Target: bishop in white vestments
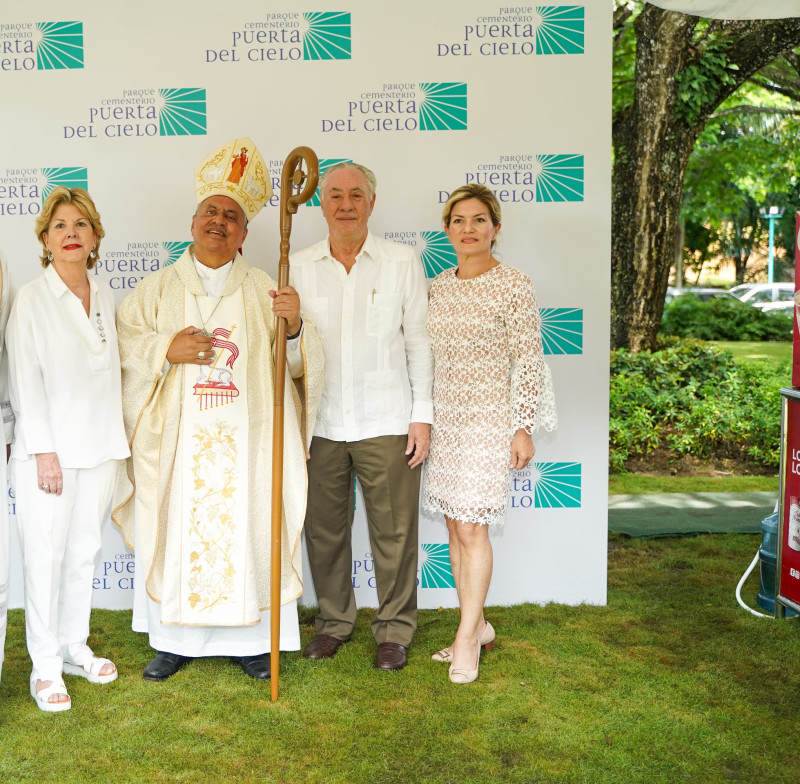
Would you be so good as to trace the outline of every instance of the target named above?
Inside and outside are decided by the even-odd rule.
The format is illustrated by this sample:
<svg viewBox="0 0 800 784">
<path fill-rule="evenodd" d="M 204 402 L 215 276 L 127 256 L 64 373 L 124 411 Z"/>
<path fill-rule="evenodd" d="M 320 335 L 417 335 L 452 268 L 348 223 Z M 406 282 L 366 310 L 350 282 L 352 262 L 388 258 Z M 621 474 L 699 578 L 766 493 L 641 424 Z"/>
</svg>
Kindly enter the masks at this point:
<svg viewBox="0 0 800 784">
<path fill-rule="evenodd" d="M 302 592 L 300 535 L 306 506 L 306 457 L 322 386 L 322 350 L 314 325 L 300 316 L 298 294 L 290 287 L 281 288 L 262 270 L 249 266 L 240 253 L 249 222 L 270 198 L 269 170 L 251 139 L 237 138 L 209 154 L 195 169 L 197 205 L 191 228 L 193 241 L 178 261 L 146 277 L 118 308 L 118 329 L 122 364 L 124 415 L 133 454 L 120 478 L 113 517 L 136 552 L 133 629 L 147 633 L 157 654 L 144 670 L 144 679 L 163 681 L 197 656 L 231 656 L 251 678 L 269 679 L 270 621 L 270 511 L 273 398 L 273 351 L 277 316 L 287 318 L 287 367 L 285 396 L 284 479 L 281 584 L 281 650 L 300 648 L 296 600 Z"/>
</svg>

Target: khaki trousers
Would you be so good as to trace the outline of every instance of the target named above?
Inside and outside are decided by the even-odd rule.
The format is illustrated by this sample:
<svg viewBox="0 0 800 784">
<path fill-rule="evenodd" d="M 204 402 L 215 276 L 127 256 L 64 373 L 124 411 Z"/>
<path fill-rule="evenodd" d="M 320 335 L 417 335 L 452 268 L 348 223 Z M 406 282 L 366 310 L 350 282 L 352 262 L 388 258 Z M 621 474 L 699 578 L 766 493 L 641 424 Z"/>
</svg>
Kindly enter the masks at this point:
<svg viewBox="0 0 800 784">
<path fill-rule="evenodd" d="M 353 563 L 351 536 L 354 508 L 354 475 L 358 477 L 364 498 L 379 606 L 371 624 L 376 643 L 391 642 L 409 646 L 417 626 L 417 565 L 420 468 L 410 469 L 405 451 L 408 436 L 384 436 L 353 442 L 339 442 L 317 437 L 312 440 L 308 465 L 309 485 L 305 532 L 307 550 L 320 612 L 316 618 L 316 632 L 345 640 L 351 638 L 357 613 L 352 577 Z"/>
</svg>

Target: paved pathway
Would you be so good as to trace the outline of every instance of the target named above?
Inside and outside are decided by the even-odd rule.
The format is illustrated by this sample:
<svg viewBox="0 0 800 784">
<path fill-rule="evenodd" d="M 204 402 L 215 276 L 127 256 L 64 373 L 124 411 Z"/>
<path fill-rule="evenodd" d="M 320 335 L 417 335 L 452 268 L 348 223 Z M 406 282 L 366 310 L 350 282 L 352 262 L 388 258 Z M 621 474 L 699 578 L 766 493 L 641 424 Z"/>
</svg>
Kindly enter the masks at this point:
<svg viewBox="0 0 800 784">
<path fill-rule="evenodd" d="M 610 495 L 608 504 L 609 530 L 634 536 L 651 536 L 708 532 L 726 532 L 757 533 L 762 519 L 773 512 L 777 501 L 777 493 L 767 492 L 732 493 L 708 493 L 682 493 Z"/>
</svg>

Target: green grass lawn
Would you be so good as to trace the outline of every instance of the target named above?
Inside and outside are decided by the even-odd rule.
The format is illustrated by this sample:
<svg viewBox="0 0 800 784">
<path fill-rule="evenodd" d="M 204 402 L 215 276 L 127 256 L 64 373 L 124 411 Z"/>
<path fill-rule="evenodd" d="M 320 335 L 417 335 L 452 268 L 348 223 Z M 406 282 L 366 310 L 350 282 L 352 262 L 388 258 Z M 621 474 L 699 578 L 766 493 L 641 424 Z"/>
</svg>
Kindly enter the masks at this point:
<svg viewBox="0 0 800 784">
<path fill-rule="evenodd" d="M 765 491 L 777 493 L 779 488 L 779 478 L 777 474 L 770 476 L 741 476 L 722 474 L 711 476 L 695 475 L 665 476 L 627 473 L 609 475 L 609 494 L 618 494 L 679 493 L 716 492 L 752 492 Z"/>
<path fill-rule="evenodd" d="M 118 681 L 102 687 L 68 676 L 74 707 L 63 714 L 41 714 L 28 694 L 29 661 L 25 649 L 22 611 L 12 611 L 0 699 L 0 781 L 84 783 L 231 782 L 357 784 L 499 784 L 663 784 L 741 781 L 776 784 L 797 782 L 800 758 L 797 736 L 797 695 L 800 691 L 800 629 L 795 622 L 755 618 L 736 606 L 732 589 L 760 543 L 758 536 L 729 534 L 639 541 L 613 536 L 609 542 L 608 606 L 519 605 L 486 610 L 497 631 L 497 649 L 482 656 L 480 679 L 468 687 L 448 683 L 446 666 L 429 660 L 430 653 L 450 643 L 457 627 L 456 611 L 423 611 L 407 669 L 396 673 L 373 671 L 369 610 L 359 611 L 356 635 L 332 661 L 312 662 L 295 653 L 282 656 L 281 700 L 270 703 L 269 685 L 250 680 L 225 659 L 198 660 L 161 685 L 142 681 L 141 670 L 152 654 L 144 637 L 130 632 L 130 612 L 94 611 L 91 642 L 100 653 L 113 656 L 121 673 Z M 313 636 L 310 610 L 301 619 L 304 644 Z M 751 604 L 755 579 L 747 587 Z"/>
<path fill-rule="evenodd" d="M 792 361 L 792 342 L 731 341 L 706 341 L 732 353 L 736 361 Z"/>
</svg>

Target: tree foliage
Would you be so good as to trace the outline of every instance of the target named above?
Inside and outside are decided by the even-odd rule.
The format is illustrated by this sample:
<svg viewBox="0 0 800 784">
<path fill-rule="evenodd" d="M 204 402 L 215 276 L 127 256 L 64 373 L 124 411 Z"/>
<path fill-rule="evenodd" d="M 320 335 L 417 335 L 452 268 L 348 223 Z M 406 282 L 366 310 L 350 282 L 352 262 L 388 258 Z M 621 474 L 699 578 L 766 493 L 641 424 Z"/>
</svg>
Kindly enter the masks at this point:
<svg viewBox="0 0 800 784">
<path fill-rule="evenodd" d="M 725 105 L 745 85 L 776 93 L 793 102 L 800 91 L 794 50 L 800 43 L 800 19 L 740 21 L 705 20 L 632 0 L 616 0 L 614 12 L 614 70 L 613 137 L 614 155 L 612 237 L 612 346 L 640 350 L 654 347 L 660 324 L 665 293 L 681 221 L 685 178 L 692 154 L 703 133 L 707 156 L 698 158 L 692 201 L 685 209 L 700 224 L 700 213 L 713 199 L 731 206 L 729 214 L 740 213 L 738 228 L 726 237 L 709 225 L 710 241 L 739 246 L 742 254 L 758 237 L 747 222 L 762 193 L 787 193 L 778 168 L 764 175 L 741 171 L 735 180 L 729 178 L 736 153 L 757 158 L 780 147 L 777 134 L 757 139 L 742 120 L 751 110 L 721 113 L 745 104 L 744 93 Z M 711 149 L 719 146 L 719 139 L 733 139 L 726 160 L 715 160 Z M 795 121 L 792 112 L 772 105 L 771 114 Z M 716 191 L 703 171 L 720 173 Z M 775 166 L 784 165 L 785 156 L 775 159 Z M 793 123 L 779 124 L 790 133 Z"/>
<path fill-rule="evenodd" d="M 684 192 L 682 215 L 686 228 L 685 258 L 690 266 L 716 252 L 731 259 L 735 263 L 737 281 L 743 282 L 747 263 L 753 250 L 767 243 L 768 223 L 760 216 L 759 209 L 771 204 L 785 209 L 784 219 L 778 223 L 775 246 L 784 248 L 790 259 L 794 251 L 794 232 L 791 228 L 798 203 L 798 184 L 800 177 L 800 104 L 781 93 L 751 81 L 743 85 L 715 111 L 700 134 L 688 163 Z M 772 73 L 787 81 L 797 77 L 795 66 L 783 57 L 769 68 Z M 709 244 L 703 249 L 704 233 L 708 235 Z"/>
<path fill-rule="evenodd" d="M 690 126 L 697 122 L 706 106 L 714 99 L 719 85 L 731 85 L 735 83 L 734 72 L 738 69 L 738 65 L 732 62 L 726 53 L 732 42 L 728 40 L 712 40 L 707 42 L 702 56 L 695 55 L 682 72 L 676 75 L 677 95 L 676 114 Z"/>
</svg>

